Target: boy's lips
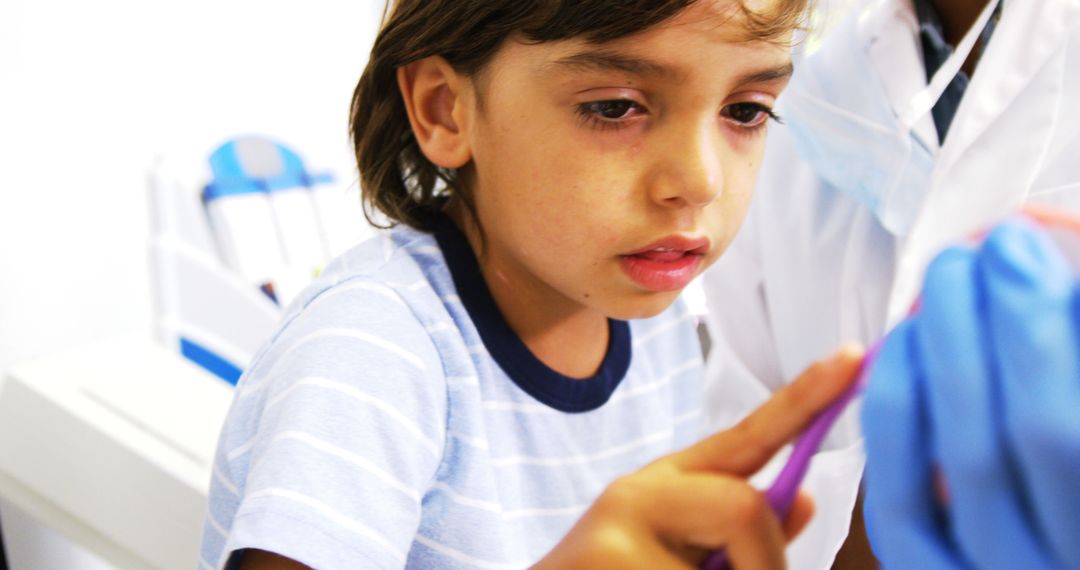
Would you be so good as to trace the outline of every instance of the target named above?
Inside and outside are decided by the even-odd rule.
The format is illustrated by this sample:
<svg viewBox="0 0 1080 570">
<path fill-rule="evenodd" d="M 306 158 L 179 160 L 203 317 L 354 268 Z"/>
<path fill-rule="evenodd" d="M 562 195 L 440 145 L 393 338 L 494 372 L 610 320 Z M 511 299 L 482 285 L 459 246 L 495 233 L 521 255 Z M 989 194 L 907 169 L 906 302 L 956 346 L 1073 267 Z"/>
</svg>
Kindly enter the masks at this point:
<svg viewBox="0 0 1080 570">
<path fill-rule="evenodd" d="M 709 238 L 671 235 L 645 247 L 619 256 L 621 268 L 633 281 L 643 288 L 659 292 L 676 291 L 685 287 L 694 277 L 709 246 Z"/>
</svg>

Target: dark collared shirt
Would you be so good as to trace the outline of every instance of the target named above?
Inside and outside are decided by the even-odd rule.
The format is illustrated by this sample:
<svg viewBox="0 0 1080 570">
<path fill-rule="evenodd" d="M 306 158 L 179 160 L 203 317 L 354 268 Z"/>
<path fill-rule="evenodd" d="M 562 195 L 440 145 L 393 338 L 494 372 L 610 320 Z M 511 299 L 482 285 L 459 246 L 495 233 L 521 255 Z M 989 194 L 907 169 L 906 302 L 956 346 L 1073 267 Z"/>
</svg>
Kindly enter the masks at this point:
<svg viewBox="0 0 1080 570">
<path fill-rule="evenodd" d="M 946 41 L 943 24 L 937 11 L 930 0 L 913 0 L 919 23 L 922 48 L 928 82 L 954 51 L 954 47 Z M 968 74 L 961 70 L 952 80 L 933 109 L 932 113 L 939 137 L 939 141 L 943 143 L 970 80 Z M 985 50 L 1000 18 L 1001 4 L 999 4 L 994 15 L 986 25 L 974 49 L 974 56 L 977 60 Z"/>
</svg>

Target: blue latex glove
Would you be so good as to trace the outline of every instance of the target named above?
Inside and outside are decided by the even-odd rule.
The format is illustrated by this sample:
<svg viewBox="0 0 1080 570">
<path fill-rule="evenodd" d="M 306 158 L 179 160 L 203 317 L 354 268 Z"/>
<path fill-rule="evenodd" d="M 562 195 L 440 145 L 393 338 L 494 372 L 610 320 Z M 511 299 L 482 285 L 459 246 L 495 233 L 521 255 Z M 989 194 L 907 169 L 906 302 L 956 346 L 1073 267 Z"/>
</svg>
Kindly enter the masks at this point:
<svg viewBox="0 0 1080 570">
<path fill-rule="evenodd" d="M 887 568 L 1080 568 L 1080 311 L 1072 269 L 1044 234 L 1027 221 L 1014 220 L 997 227 L 978 249 L 954 248 L 943 252 L 928 269 L 920 311 L 890 333 L 873 366 L 862 415 L 867 447 L 866 518 L 872 546 Z M 935 491 L 935 473 L 943 477 L 948 498 Z"/>
</svg>

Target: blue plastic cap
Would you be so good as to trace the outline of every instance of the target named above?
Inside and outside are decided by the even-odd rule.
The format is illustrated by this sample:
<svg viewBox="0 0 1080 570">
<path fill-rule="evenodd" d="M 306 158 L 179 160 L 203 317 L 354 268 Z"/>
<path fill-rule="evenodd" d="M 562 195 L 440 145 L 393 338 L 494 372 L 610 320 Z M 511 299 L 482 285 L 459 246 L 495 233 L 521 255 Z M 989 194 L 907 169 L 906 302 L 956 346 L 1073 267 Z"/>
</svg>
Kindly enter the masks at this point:
<svg viewBox="0 0 1080 570">
<path fill-rule="evenodd" d="M 202 195 L 203 202 L 208 202 L 225 197 L 244 194 L 265 192 L 264 185 L 258 181 L 244 178 L 234 178 L 230 179 L 218 180 L 207 185 L 204 189 Z"/>
<path fill-rule="evenodd" d="M 308 185 L 313 186 L 317 185 L 330 184 L 336 180 L 333 174 L 326 172 L 313 174 L 308 176 Z"/>
<path fill-rule="evenodd" d="M 303 188 L 307 186 L 304 176 L 292 174 L 285 175 L 269 178 L 264 181 L 266 189 L 271 192 L 282 190 L 297 188 Z"/>
</svg>

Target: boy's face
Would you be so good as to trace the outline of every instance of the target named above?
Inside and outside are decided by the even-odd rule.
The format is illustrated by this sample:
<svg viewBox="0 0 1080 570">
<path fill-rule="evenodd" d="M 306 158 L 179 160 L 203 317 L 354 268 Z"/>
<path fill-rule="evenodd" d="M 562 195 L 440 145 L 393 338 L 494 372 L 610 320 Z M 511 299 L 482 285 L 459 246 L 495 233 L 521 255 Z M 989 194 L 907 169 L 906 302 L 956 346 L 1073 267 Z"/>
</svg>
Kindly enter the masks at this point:
<svg viewBox="0 0 1080 570">
<path fill-rule="evenodd" d="M 596 46 L 577 40 L 534 44 L 508 40 L 475 82 L 475 126 L 468 135 L 472 152 L 472 196 L 486 239 L 482 264 L 491 287 L 513 292 L 513 298 L 555 311 L 589 309 L 620 319 L 652 316 L 664 310 L 692 278 L 717 259 L 733 238 L 747 210 L 764 145 L 769 110 L 789 78 L 792 63 L 785 46 L 747 40 L 731 0 L 697 2 L 670 20 L 645 32 Z"/>
</svg>

